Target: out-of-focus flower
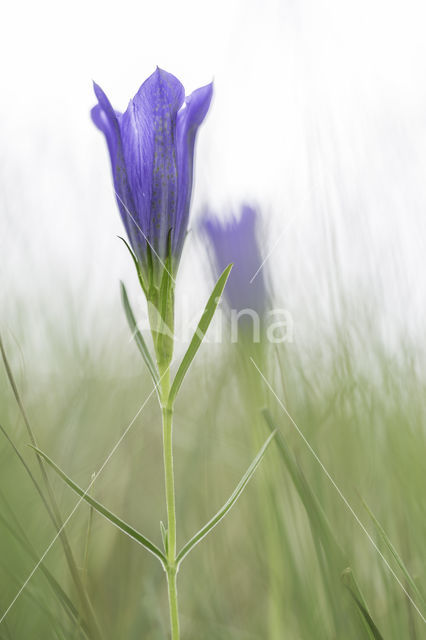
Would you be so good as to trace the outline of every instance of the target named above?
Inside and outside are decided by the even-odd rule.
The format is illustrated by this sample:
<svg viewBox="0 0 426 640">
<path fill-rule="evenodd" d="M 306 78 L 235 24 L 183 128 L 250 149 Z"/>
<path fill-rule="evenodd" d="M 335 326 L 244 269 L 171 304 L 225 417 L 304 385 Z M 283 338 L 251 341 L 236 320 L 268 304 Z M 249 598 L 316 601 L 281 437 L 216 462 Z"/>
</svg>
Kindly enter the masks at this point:
<svg viewBox="0 0 426 640">
<path fill-rule="evenodd" d="M 197 130 L 207 114 L 212 95 L 212 84 L 199 88 L 186 98 L 183 86 L 175 76 L 158 68 L 143 84 L 123 114 L 114 110 L 100 86 L 93 84 L 98 103 L 92 110 L 91 115 L 96 126 L 104 133 L 110 155 L 115 192 L 120 213 L 132 248 L 140 265 L 146 285 L 153 280 L 157 286 L 170 248 L 171 252 L 170 261 L 172 273 L 176 274 L 187 229 L 192 186 L 194 147 Z"/>
<path fill-rule="evenodd" d="M 243 205 L 238 218 L 233 218 L 226 222 L 222 222 L 208 211 L 204 215 L 202 226 L 208 237 L 213 251 L 213 258 L 215 269 L 219 274 L 230 263 L 234 264 L 224 292 L 229 307 L 238 312 L 245 310 L 251 310 L 261 317 L 266 309 L 268 300 L 263 271 L 261 267 L 262 261 L 258 241 L 257 228 L 258 212 L 251 206 Z"/>
</svg>

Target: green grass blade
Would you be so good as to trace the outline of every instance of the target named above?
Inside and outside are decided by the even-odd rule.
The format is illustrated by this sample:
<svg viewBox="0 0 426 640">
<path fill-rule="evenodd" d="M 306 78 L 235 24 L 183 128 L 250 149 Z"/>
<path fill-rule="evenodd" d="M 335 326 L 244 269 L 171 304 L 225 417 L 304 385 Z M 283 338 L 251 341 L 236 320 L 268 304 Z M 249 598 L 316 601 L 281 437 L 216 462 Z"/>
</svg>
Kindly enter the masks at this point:
<svg viewBox="0 0 426 640">
<path fill-rule="evenodd" d="M 66 629 L 64 624 L 62 621 L 58 611 L 52 611 L 47 605 L 38 592 L 31 586 L 25 588 L 24 597 L 36 607 L 42 616 L 49 620 L 49 626 L 51 633 L 51 637 L 55 638 L 55 640 L 66 640 L 66 636 L 65 634 L 68 630 L 68 638 L 69 636 L 69 629 Z M 16 583 L 16 578 L 2 563 L 1 568 L 3 574 L 8 577 L 9 583 Z M 90 640 L 90 636 L 86 639 Z M 15 585 L 18 587 L 19 583 Z"/>
<path fill-rule="evenodd" d="M 348 590 L 358 609 L 360 616 L 369 639 L 370 640 L 383 640 L 383 637 L 374 622 L 368 610 L 364 599 L 352 573 L 352 570 L 349 566 L 342 574 L 341 578 L 343 583 Z"/>
<path fill-rule="evenodd" d="M 40 497 L 54 526 L 57 531 L 61 531 L 61 522 L 57 520 L 57 519 L 45 497 L 45 496 L 39 484 L 14 443 L 2 425 L 0 423 L 0 430 L 8 441 L 24 468 L 32 482 Z M 83 629 L 88 629 L 86 621 L 82 621 Z M 39 456 L 39 460 L 41 467 L 45 473 L 42 463 L 42 460 Z M 46 576 L 46 571 L 42 563 L 41 569 Z M 33 445 L 29 445 L 34 449 L 37 450 Z M 58 589 L 55 590 L 59 593 Z M 69 604 L 66 601 L 65 604 Z"/>
<path fill-rule="evenodd" d="M 57 527 L 57 523 L 54 515 L 41 488 L 34 475 L 16 446 L 8 434 L 4 427 L 0 423 L 0 430 L 9 443 L 25 470 L 33 484 L 43 503 L 55 527 Z"/>
<path fill-rule="evenodd" d="M 210 324 L 219 302 L 233 264 L 229 264 L 219 278 L 207 303 L 205 309 L 196 329 L 189 346 L 184 356 L 173 381 L 169 397 L 169 405 L 172 406 L 188 369 L 190 366 L 198 350 Z"/>
<path fill-rule="evenodd" d="M 129 301 L 125 285 L 121 281 L 121 291 L 122 301 L 127 320 L 133 337 L 140 351 L 154 383 L 157 387 L 159 383 L 159 378 L 157 370 L 146 343 L 141 333 L 138 328 L 134 314 Z"/>
<path fill-rule="evenodd" d="M 25 532 L 20 525 L 10 506 L 7 502 L 4 496 L 0 492 L 0 496 L 3 503 L 3 507 L 6 507 L 9 513 L 9 517 L 6 517 L 0 510 L 0 522 L 6 530 L 7 529 L 23 550 L 25 550 L 35 563 L 38 561 L 38 555 L 27 537 Z M 56 579 L 51 573 L 47 567 L 42 563 L 40 569 L 69 617 L 71 622 L 81 624 L 86 637 L 90 637 L 89 631 L 86 622 L 82 620 L 78 610 Z M 15 526 L 11 525 L 13 519 Z"/>
<path fill-rule="evenodd" d="M 345 554 L 335 536 L 326 514 L 315 493 L 305 476 L 282 431 L 275 424 L 269 410 L 265 408 L 262 413 L 271 432 L 276 430 L 277 434 L 274 443 L 286 469 L 289 474 L 302 505 L 308 519 L 316 555 L 322 578 L 324 591 L 328 600 L 335 630 L 337 634 L 341 623 L 341 613 L 336 597 L 335 590 L 337 581 L 342 571 L 348 564 Z"/>
<path fill-rule="evenodd" d="M 367 610 L 360 601 L 354 594 L 351 590 L 350 593 L 356 604 L 371 633 L 370 637 L 376 640 L 384 640 L 383 637 L 375 624 Z"/>
<path fill-rule="evenodd" d="M 89 512 L 87 523 L 86 533 L 84 545 L 83 559 L 82 574 L 83 578 L 83 582 L 86 587 L 87 584 L 88 572 L 89 552 L 92 530 L 94 510 L 93 507 L 90 507 Z M 93 489 L 93 484 L 96 478 L 96 473 L 92 473 L 91 482 L 91 489 Z"/>
<path fill-rule="evenodd" d="M 391 541 L 390 540 L 382 526 L 375 516 L 370 508 L 364 500 L 362 500 L 364 506 L 372 520 L 378 532 L 407 580 L 413 591 L 421 602 L 424 609 L 426 604 L 423 596 L 410 574 L 408 570 Z"/>
<path fill-rule="evenodd" d="M 345 554 L 338 543 L 331 526 L 316 496 L 307 481 L 303 473 L 291 451 L 281 430 L 276 426 L 268 409 L 263 409 L 262 413 L 270 430 L 277 433 L 275 440 L 276 445 L 292 480 L 295 488 L 304 506 L 307 516 L 311 520 L 313 530 L 319 532 L 323 543 L 326 549 L 329 550 L 330 544 L 333 548 L 333 555 L 337 555 L 338 561 L 341 565 L 340 572 L 346 564 Z"/>
<path fill-rule="evenodd" d="M 47 462 L 75 493 L 83 499 L 98 512 L 128 536 L 140 544 L 154 555 L 161 561 L 163 565 L 166 563 L 166 558 L 159 548 L 147 538 L 110 511 L 104 506 L 93 498 L 70 479 L 45 453 L 29 444 L 46 462 Z"/>
<path fill-rule="evenodd" d="M 252 462 L 244 475 L 241 479 L 231 496 L 218 512 L 212 517 L 210 521 L 189 540 L 179 553 L 176 560 L 178 566 L 194 547 L 221 521 L 234 505 L 240 496 L 259 465 L 270 443 L 275 435 L 274 431 L 268 438 Z"/>
</svg>

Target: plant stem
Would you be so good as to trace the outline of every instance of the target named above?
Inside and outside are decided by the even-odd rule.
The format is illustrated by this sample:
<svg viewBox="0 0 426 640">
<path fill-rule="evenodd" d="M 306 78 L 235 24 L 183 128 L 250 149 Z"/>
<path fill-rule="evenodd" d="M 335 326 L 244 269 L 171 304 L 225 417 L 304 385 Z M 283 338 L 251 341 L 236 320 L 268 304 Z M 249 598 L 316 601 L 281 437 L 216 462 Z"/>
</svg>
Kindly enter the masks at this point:
<svg viewBox="0 0 426 640">
<path fill-rule="evenodd" d="M 179 625 L 177 591 L 176 548 L 176 522 L 173 459 L 172 425 L 173 415 L 173 409 L 168 402 L 170 390 L 170 374 L 169 367 L 163 372 L 160 371 L 161 377 L 161 392 L 163 435 L 163 449 L 165 480 L 167 515 L 167 576 L 170 616 L 171 636 L 172 640 L 179 640 Z"/>
<path fill-rule="evenodd" d="M 178 611 L 177 588 L 177 575 L 175 567 L 173 570 L 168 569 L 167 574 L 168 589 L 170 614 L 171 636 L 172 640 L 179 640 L 179 618 Z"/>
</svg>

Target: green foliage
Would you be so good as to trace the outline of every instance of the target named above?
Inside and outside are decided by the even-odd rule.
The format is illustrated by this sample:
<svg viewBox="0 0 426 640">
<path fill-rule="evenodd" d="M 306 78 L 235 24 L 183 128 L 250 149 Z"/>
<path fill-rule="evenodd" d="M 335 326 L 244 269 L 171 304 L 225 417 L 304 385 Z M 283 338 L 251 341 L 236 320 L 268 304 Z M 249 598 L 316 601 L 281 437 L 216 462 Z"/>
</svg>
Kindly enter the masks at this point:
<svg viewBox="0 0 426 640">
<path fill-rule="evenodd" d="M 207 521 L 237 483 L 246 460 L 254 456 L 265 436 L 265 422 L 258 412 L 267 405 L 272 428 L 279 430 L 243 499 L 217 535 L 206 536 L 198 553 L 188 555 L 178 577 L 182 611 L 182 638 L 205 638 L 209 640 L 280 640 L 284 638 L 366 640 L 373 638 L 421 640 L 426 625 L 343 503 L 273 397 L 266 397 L 265 387 L 243 348 L 227 344 L 206 346 L 198 353 L 196 366 L 179 390 L 174 436 L 177 496 L 178 548 L 182 550 L 203 521 Z M 360 311 L 344 321 L 345 331 L 337 324 L 315 334 L 316 345 L 308 348 L 301 337 L 296 344 L 279 346 L 278 355 L 262 344 L 262 370 L 352 506 L 361 517 L 420 611 L 426 584 L 424 557 L 426 522 L 424 502 L 424 474 L 426 383 L 420 355 L 414 347 L 401 346 L 397 354 L 389 354 Z M 44 360 L 39 357 L 24 318 L 15 322 L 16 341 L 23 347 L 24 366 L 10 333 L 5 336 L 9 360 L 39 444 L 79 487 L 85 487 L 152 391 L 151 378 L 141 374 L 141 364 L 133 344 L 127 345 L 128 330 L 118 313 L 115 319 L 94 318 L 90 341 L 83 341 L 78 330 L 47 323 L 49 342 L 43 345 Z M 163 570 L 146 553 L 103 518 L 94 510 L 87 562 L 87 586 L 106 640 L 164 640 L 168 634 L 167 601 Z M 96 503 L 127 521 L 159 550 L 168 541 L 165 526 L 158 532 L 158 522 L 165 519 L 159 411 L 150 400 L 96 482 Z M 0 500 L 0 611 L 7 608 L 56 533 L 35 486 L 5 436 L 0 437 L 0 484 L 11 511 Z M 1 637 L 17 639 L 58 637 L 79 640 L 84 637 L 78 620 L 81 611 L 60 544 L 55 544 L 0 626 Z M 42 486 L 37 460 L 26 445 L 29 439 L 4 370 L 0 372 L 1 423 L 38 484 Z M 66 529 L 80 568 L 84 563 L 89 505 L 83 499 Z M 64 521 L 76 504 L 74 492 L 64 488 L 64 480 L 48 470 Z M 368 503 L 373 519 L 361 506 Z M 43 335 L 41 319 L 36 334 Z"/>
<path fill-rule="evenodd" d="M 197 544 L 221 521 L 234 505 L 242 493 L 265 455 L 267 449 L 275 433 L 273 432 L 268 438 L 260 450 L 239 482 L 237 486 L 227 501 L 215 515 L 209 520 L 207 524 L 198 531 L 184 546 L 177 556 L 177 564 L 180 565 L 184 559 Z"/>
<path fill-rule="evenodd" d="M 207 302 L 202 316 L 198 324 L 188 348 L 184 356 L 173 381 L 169 397 L 169 406 L 173 406 L 176 397 L 185 376 L 198 350 L 209 327 L 220 300 L 224 288 L 232 268 L 232 263 L 223 272 L 219 278 Z"/>
<path fill-rule="evenodd" d="M 368 637 L 372 640 L 384 640 L 373 620 L 367 608 L 367 606 L 352 572 L 351 568 L 347 568 L 342 574 L 342 581 L 348 590 L 360 614 L 365 631 Z"/>
<path fill-rule="evenodd" d="M 132 309 L 128 297 L 125 285 L 121 282 L 121 293 L 123 306 L 132 336 L 133 337 L 144 360 L 155 386 L 158 387 L 159 381 L 158 371 L 154 363 L 146 343 L 139 329 Z"/>
<path fill-rule="evenodd" d="M 137 542 L 154 555 L 164 564 L 166 559 L 164 555 L 158 547 L 134 528 L 129 525 L 99 502 L 89 495 L 88 490 L 83 490 L 76 484 L 42 451 L 30 445 L 66 483 L 74 492 L 121 531 Z"/>
</svg>

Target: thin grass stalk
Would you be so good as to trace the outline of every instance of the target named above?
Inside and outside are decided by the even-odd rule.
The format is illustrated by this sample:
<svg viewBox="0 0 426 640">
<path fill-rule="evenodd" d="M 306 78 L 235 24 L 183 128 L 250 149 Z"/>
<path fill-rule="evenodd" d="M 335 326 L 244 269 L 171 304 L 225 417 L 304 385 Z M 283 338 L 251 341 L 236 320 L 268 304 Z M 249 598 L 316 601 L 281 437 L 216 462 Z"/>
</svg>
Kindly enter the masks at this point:
<svg viewBox="0 0 426 640">
<path fill-rule="evenodd" d="M 81 606 L 90 631 L 91 637 L 95 640 L 102 640 L 103 636 L 89 597 L 82 580 L 67 536 L 63 527 L 63 523 L 53 490 L 48 477 L 43 461 L 38 454 L 37 458 L 50 505 L 51 509 L 47 508 L 48 513 L 57 531 L 62 544 L 67 563 L 80 600 Z M 38 448 L 37 442 L 29 420 L 12 372 L 4 347 L 2 339 L 0 334 L 0 349 L 7 376 L 28 433 L 31 443 L 34 447 Z"/>
</svg>

